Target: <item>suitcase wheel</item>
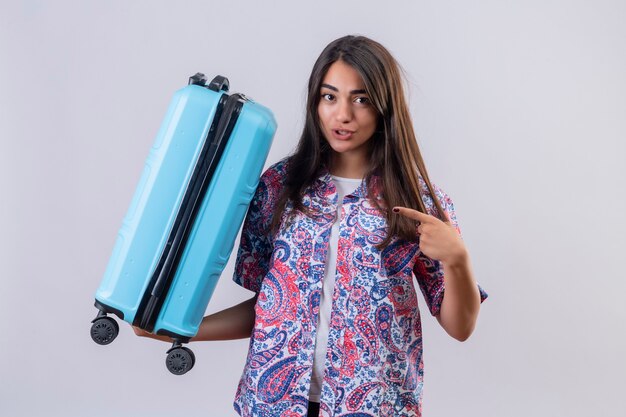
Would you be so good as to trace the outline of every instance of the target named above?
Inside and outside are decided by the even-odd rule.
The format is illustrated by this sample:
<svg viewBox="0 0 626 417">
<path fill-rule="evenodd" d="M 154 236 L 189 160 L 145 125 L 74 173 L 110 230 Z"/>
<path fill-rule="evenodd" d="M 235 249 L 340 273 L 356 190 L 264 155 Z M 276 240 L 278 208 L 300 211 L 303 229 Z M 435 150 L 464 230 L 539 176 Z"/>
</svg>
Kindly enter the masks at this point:
<svg viewBox="0 0 626 417">
<path fill-rule="evenodd" d="M 176 375 L 182 375 L 192 369 L 195 363 L 195 356 L 189 348 L 185 347 L 176 347 L 169 350 L 166 360 L 166 366 L 168 370 L 172 373 Z"/>
<path fill-rule="evenodd" d="M 119 332 L 119 327 L 117 323 L 113 318 L 107 317 L 101 317 L 94 320 L 94 321 L 91 327 L 91 336 L 94 341 L 95 342 L 100 345 L 106 345 L 112 342 L 117 336 Z"/>
</svg>

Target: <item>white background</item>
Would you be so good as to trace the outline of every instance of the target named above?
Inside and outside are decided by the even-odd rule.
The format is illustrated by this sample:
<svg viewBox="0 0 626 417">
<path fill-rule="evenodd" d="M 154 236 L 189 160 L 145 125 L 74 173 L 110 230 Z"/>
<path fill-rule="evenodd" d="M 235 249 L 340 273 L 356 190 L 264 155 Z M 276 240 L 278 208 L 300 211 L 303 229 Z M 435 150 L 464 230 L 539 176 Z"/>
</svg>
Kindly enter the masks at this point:
<svg viewBox="0 0 626 417">
<path fill-rule="evenodd" d="M 247 349 L 247 340 L 194 344 L 197 366 L 184 377 L 171 376 L 164 366 L 166 344 L 136 337 L 123 322 L 119 338 L 107 347 L 95 345 L 88 334 L 94 313 L 93 298 L 150 147 L 172 95 L 196 71 L 229 76 L 232 90 L 243 92 L 274 110 L 279 126 L 267 165 L 287 155 L 294 148 L 302 125 L 306 84 L 313 62 L 327 43 L 343 34 L 364 34 L 386 45 L 406 70 L 414 122 L 432 179 L 453 198 L 478 281 L 488 292 L 474 335 L 462 344 L 449 337 L 423 307 L 425 376 L 424 417 L 622 416 L 626 405 L 626 312 L 624 275 L 626 116 L 626 5 L 623 1 L 313 1 L 17 1 L 1 0 L 0 11 L 0 414 L 4 416 L 234 416 L 232 401 Z M 251 294 L 231 283 L 232 259 L 208 308 L 213 312 L 247 298 Z"/>
</svg>

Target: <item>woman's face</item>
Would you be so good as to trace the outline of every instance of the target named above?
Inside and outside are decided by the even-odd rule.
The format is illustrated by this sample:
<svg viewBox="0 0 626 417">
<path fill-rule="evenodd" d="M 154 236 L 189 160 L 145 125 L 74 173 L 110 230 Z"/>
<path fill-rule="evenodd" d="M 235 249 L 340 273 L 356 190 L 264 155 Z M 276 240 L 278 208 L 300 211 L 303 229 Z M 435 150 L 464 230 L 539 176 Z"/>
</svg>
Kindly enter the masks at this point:
<svg viewBox="0 0 626 417">
<path fill-rule="evenodd" d="M 366 92 L 364 83 L 358 72 L 348 64 L 340 60 L 333 63 L 329 68 L 323 79 L 320 89 L 320 101 L 318 107 L 318 114 L 323 134 L 334 151 L 345 156 L 367 159 L 367 148 L 366 144 L 374 134 L 377 124 L 377 114 Z"/>
</svg>

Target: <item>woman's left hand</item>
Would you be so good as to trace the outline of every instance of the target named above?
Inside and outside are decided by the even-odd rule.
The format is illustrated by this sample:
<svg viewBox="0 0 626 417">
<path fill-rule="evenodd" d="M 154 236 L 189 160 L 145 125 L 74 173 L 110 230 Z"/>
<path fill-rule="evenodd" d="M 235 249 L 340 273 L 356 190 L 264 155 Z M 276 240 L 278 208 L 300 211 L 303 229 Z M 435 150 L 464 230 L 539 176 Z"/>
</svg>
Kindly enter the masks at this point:
<svg viewBox="0 0 626 417">
<path fill-rule="evenodd" d="M 467 257 L 467 251 L 465 245 L 455 227 L 448 221 L 444 222 L 433 216 L 420 212 L 416 210 L 398 206 L 393 208 L 394 212 L 415 221 L 419 222 L 417 229 L 420 238 L 419 247 L 422 252 L 431 259 L 438 260 L 445 264 L 452 265 L 465 261 Z"/>
</svg>

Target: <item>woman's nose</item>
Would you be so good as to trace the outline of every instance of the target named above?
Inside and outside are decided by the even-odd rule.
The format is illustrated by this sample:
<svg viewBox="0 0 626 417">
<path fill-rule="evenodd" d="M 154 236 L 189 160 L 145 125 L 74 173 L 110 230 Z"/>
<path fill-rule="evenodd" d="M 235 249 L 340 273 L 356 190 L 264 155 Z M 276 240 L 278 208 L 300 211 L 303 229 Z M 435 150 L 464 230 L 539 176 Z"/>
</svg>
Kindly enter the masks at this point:
<svg viewBox="0 0 626 417">
<path fill-rule="evenodd" d="M 348 100 L 338 100 L 336 110 L 336 114 L 335 114 L 337 121 L 343 123 L 351 121 L 353 116 L 351 104 Z"/>
</svg>

